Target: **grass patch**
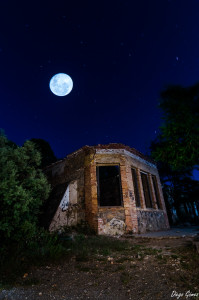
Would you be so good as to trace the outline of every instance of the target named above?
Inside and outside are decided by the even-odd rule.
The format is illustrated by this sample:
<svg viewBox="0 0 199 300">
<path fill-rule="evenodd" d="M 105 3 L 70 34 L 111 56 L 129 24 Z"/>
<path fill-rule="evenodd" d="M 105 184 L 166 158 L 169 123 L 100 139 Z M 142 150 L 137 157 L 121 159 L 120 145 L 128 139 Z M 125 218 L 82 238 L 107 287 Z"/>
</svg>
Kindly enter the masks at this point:
<svg viewBox="0 0 199 300">
<path fill-rule="evenodd" d="M 186 270 L 192 270 L 192 266 L 185 262 L 184 261 L 180 261 L 181 265 L 182 268 Z"/>
<path fill-rule="evenodd" d="M 100 262 L 107 262 L 107 258 L 101 257 L 97 257 L 97 260 Z"/>
<path fill-rule="evenodd" d="M 130 265 L 131 270 L 132 269 L 134 269 L 138 266 L 134 265 Z"/>
<path fill-rule="evenodd" d="M 171 256 L 171 257 L 179 260 L 182 271 L 173 281 L 177 282 L 176 283 L 181 285 L 187 289 L 192 291 L 197 287 L 199 286 L 199 256 L 194 247 L 191 243 L 190 243 L 185 246 L 177 248 L 172 249 L 172 250 L 175 254 Z M 186 277 L 185 275 L 186 272 Z"/>
<path fill-rule="evenodd" d="M 108 256 L 114 257 L 121 253 L 123 255 L 115 261 L 122 263 L 129 260 L 129 257 L 136 257 L 141 261 L 145 255 L 151 255 L 155 254 L 157 250 L 151 248 L 147 248 L 142 245 L 132 245 L 128 240 L 120 240 L 112 237 L 91 235 L 90 236 L 80 233 L 69 239 L 68 233 L 62 234 L 61 237 L 55 234 L 50 234 L 44 231 L 35 242 L 33 241 L 30 247 L 26 248 L 18 245 L 10 245 L 6 252 L 8 254 L 1 256 L 0 269 L 0 284 L 4 285 L 12 283 L 15 283 L 17 278 L 22 277 L 24 273 L 29 273 L 30 266 L 37 265 L 41 266 L 50 263 L 55 263 L 75 257 L 77 262 L 87 262 L 96 259 L 99 261 L 106 261 Z"/>
<path fill-rule="evenodd" d="M 175 259 L 179 258 L 179 256 L 174 254 L 173 255 L 172 253 L 171 258 Z"/>
<path fill-rule="evenodd" d="M 82 262 L 88 261 L 99 255 L 103 256 L 97 259 L 101 260 L 115 252 L 124 252 L 132 247 L 127 241 L 122 241 L 113 238 L 101 236 L 87 236 L 81 233 L 76 235 L 74 239 L 69 239 L 67 234 L 59 236 L 55 234 L 50 234 L 47 232 L 41 232 L 37 239 L 32 241 L 27 245 L 12 244 L 5 246 L 0 251 L 1 260 L 0 263 L 0 283 L 3 287 L 7 284 L 12 284 L 16 282 L 17 278 L 22 277 L 24 273 L 28 273 L 28 271 L 32 265 L 37 265 L 41 266 L 47 263 L 54 263 L 58 262 L 62 259 L 66 260 L 73 256 L 77 257 L 75 261 Z"/>
<path fill-rule="evenodd" d="M 162 250 L 151 248 L 143 248 L 143 254 L 146 255 L 156 255 L 157 253 L 161 253 L 162 251 Z"/>
<path fill-rule="evenodd" d="M 79 265 L 76 266 L 76 267 L 79 271 L 86 272 L 92 271 L 92 269 L 91 268 Z"/>
<path fill-rule="evenodd" d="M 89 260 L 89 258 L 87 254 L 84 253 L 76 255 L 76 261 L 79 262 L 88 262 Z"/>
<path fill-rule="evenodd" d="M 126 285 L 130 282 L 132 278 L 129 273 L 125 272 L 123 272 L 120 277 L 121 282 L 125 285 Z"/>
<path fill-rule="evenodd" d="M 121 257 L 115 261 L 118 263 L 123 263 L 123 262 L 131 260 L 130 258 L 129 260 L 129 258 L 125 256 L 126 257 Z"/>
<path fill-rule="evenodd" d="M 131 249 L 131 245 L 127 241 L 123 241 L 109 237 L 101 236 L 89 236 L 77 235 L 73 241 L 67 240 L 69 241 L 64 241 L 64 244 L 66 248 L 70 249 L 69 253 L 78 255 L 79 254 L 83 252 L 88 254 L 87 255 L 91 257 L 96 255 L 109 256 L 113 253 L 118 252 L 124 252 Z"/>
<path fill-rule="evenodd" d="M 160 255 L 156 255 L 156 259 L 157 259 L 159 264 L 166 264 L 167 262 L 167 260 L 165 256 L 158 254 Z"/>
<path fill-rule="evenodd" d="M 26 279 L 23 281 L 23 286 L 28 286 L 37 285 L 41 282 L 40 281 L 38 278 L 32 277 L 34 278 Z"/>
<path fill-rule="evenodd" d="M 121 265 L 117 267 L 115 271 L 122 271 L 126 269 L 127 268 L 123 265 Z"/>
<path fill-rule="evenodd" d="M 188 245 L 184 247 L 180 247 L 180 248 L 173 250 L 175 251 L 175 255 L 180 259 L 180 263 L 182 268 L 188 270 L 195 270 L 198 274 L 199 272 L 199 255 L 195 250 L 194 246 L 189 244 Z"/>
<path fill-rule="evenodd" d="M 137 252 L 141 249 L 145 248 L 145 246 L 137 244 L 137 245 L 132 246 L 131 249 L 133 252 Z"/>
<path fill-rule="evenodd" d="M 31 266 L 36 265 L 44 265 L 48 262 L 56 262 L 60 260 L 65 254 L 66 250 L 62 243 L 60 243 L 56 235 L 42 232 L 40 236 L 35 240 L 31 241 L 26 245 L 12 243 L 12 244 L 4 246 L 3 251 L 1 248 L 0 257 L 1 257 L 0 264 L 0 285 L 12 284 L 16 282 L 17 278 L 22 277 L 24 273 L 27 273 Z"/>
</svg>

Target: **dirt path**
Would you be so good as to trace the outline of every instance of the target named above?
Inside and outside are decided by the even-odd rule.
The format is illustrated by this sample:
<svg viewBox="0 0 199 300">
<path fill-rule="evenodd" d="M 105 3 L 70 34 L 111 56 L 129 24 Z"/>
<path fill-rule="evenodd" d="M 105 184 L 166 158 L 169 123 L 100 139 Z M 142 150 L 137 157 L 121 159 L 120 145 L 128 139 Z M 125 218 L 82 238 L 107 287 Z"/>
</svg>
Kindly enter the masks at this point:
<svg viewBox="0 0 199 300">
<path fill-rule="evenodd" d="M 0 293 L 0 300 L 22 300 L 26 299 L 31 300 L 47 300 L 54 299 L 58 300 L 81 299 L 140 299 L 154 300 L 159 299 L 199 299 L 199 256 L 192 245 L 193 238 L 189 237 L 172 239 L 171 238 L 159 239 L 148 239 L 144 238 L 128 239 L 131 247 L 121 252 L 114 252 L 110 255 L 103 254 L 88 258 L 75 257 L 71 257 L 69 261 L 63 261 L 58 264 L 48 265 L 33 268 L 19 280 L 17 286 L 9 290 L 2 290 Z"/>
</svg>

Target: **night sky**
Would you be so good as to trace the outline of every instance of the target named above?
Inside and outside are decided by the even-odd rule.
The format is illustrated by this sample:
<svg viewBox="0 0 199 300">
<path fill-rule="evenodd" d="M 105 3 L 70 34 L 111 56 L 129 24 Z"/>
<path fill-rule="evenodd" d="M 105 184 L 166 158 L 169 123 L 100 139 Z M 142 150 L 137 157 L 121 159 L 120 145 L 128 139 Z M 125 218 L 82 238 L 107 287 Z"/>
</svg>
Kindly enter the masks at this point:
<svg viewBox="0 0 199 300">
<path fill-rule="evenodd" d="M 150 141 L 154 139 L 161 123 L 161 113 L 157 107 L 160 91 L 170 84 L 192 85 L 199 81 L 199 1 L 193 0 L 160 0 L 134 0 L 66 1 L 41 1 L 41 3 L 33 1 L 18 1 L 0 0 L 0 128 L 3 128 L 9 139 L 21 145 L 29 138 L 42 138 L 49 142 L 57 157 L 61 158 L 85 145 L 91 145 L 113 143 L 122 143 L 135 148 L 144 153 L 148 152 Z M 62 97 L 55 96 L 49 89 L 49 82 L 52 76 L 61 72 L 72 76 L 74 87 L 69 95 Z"/>
</svg>

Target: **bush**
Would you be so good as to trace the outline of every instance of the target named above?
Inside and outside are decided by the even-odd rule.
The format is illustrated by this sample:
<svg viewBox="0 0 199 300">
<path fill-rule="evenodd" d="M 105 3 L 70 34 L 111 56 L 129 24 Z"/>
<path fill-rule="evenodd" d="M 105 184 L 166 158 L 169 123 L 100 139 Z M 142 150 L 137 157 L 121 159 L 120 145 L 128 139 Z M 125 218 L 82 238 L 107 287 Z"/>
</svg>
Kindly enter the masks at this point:
<svg viewBox="0 0 199 300">
<path fill-rule="evenodd" d="M 45 176 L 39 168 L 41 160 L 40 153 L 35 149 L 34 144 L 28 141 L 25 143 L 23 147 L 18 147 L 7 139 L 4 135 L 0 135 L 0 208 L 1 206 L 0 215 L 0 240 L 2 245 L 6 245 L 12 242 L 16 242 L 27 245 L 37 234 L 37 227 L 38 217 L 42 203 L 48 196 L 50 191 L 50 187 Z"/>
</svg>

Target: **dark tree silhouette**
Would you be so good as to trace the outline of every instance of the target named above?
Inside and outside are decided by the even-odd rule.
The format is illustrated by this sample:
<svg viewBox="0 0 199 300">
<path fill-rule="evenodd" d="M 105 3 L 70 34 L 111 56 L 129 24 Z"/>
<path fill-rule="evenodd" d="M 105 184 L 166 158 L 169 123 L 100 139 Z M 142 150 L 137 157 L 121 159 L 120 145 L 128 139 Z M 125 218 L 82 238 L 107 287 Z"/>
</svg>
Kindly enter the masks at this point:
<svg viewBox="0 0 199 300">
<path fill-rule="evenodd" d="M 160 129 L 159 134 L 155 141 L 152 144 L 152 155 L 155 159 L 169 164 L 174 169 L 184 168 L 186 166 L 193 166 L 199 164 L 199 157 L 198 153 L 199 145 L 199 83 L 191 87 L 171 86 L 161 93 L 161 97 L 159 106 L 163 112 L 163 123 Z"/>
<path fill-rule="evenodd" d="M 17 146 L 2 135 L 0 135 L 0 208 L 1 206 L 0 215 L 0 240 L 2 245 L 14 241 L 27 243 L 37 232 L 38 218 L 43 201 L 48 198 L 50 190 L 50 186 L 47 181 L 47 179 L 40 168 L 41 156 L 32 142 L 28 141 L 21 147 Z"/>
<path fill-rule="evenodd" d="M 157 137 L 151 144 L 151 155 L 158 163 L 161 180 L 163 184 L 163 189 L 169 216 L 171 211 L 174 207 L 181 222 L 192 216 L 193 220 L 198 220 L 195 207 L 198 207 L 199 183 L 191 178 L 193 167 L 199 165 L 199 158 L 198 154 L 199 144 L 199 83 L 191 87 L 171 86 L 162 92 L 159 105 L 163 113 L 163 123 L 159 130 L 159 133 Z"/>
<path fill-rule="evenodd" d="M 43 168 L 57 161 L 57 159 L 51 147 L 48 142 L 42 139 L 33 138 L 29 140 L 35 144 L 36 148 L 41 154 L 41 167 Z"/>
</svg>

